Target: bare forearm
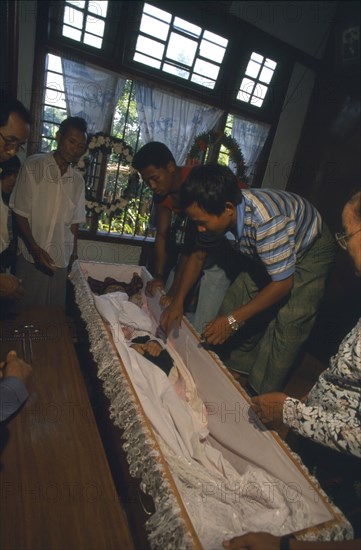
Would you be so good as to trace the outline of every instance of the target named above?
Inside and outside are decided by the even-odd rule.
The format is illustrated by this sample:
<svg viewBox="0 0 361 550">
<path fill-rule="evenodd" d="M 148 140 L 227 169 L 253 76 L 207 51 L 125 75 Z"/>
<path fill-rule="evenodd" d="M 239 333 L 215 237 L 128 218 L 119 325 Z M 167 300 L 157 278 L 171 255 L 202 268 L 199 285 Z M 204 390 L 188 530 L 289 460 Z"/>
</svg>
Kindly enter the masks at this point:
<svg viewBox="0 0 361 550">
<path fill-rule="evenodd" d="M 179 283 L 174 300 L 175 301 L 180 304 L 183 304 L 185 298 L 190 290 L 196 282 L 202 270 L 206 257 L 206 253 L 200 252 L 193 252 L 188 258 L 183 265 Z"/>
<path fill-rule="evenodd" d="M 173 282 L 171 289 L 171 294 L 174 295 L 177 293 L 177 290 L 180 286 L 188 260 L 189 260 L 189 255 L 183 254 L 182 254 L 179 259 L 176 270 Z"/>
<path fill-rule="evenodd" d="M 155 272 L 155 276 L 160 275 L 164 276 L 165 272 L 165 269 L 167 258 L 165 242 L 165 238 L 162 234 L 156 237 L 155 246 L 155 267 L 154 265 Z"/>
<path fill-rule="evenodd" d="M 24 240 L 28 248 L 30 253 L 33 254 L 37 250 L 38 246 L 32 234 L 28 219 L 20 215 L 16 214 L 16 219 L 19 229 L 21 236 Z"/>
</svg>

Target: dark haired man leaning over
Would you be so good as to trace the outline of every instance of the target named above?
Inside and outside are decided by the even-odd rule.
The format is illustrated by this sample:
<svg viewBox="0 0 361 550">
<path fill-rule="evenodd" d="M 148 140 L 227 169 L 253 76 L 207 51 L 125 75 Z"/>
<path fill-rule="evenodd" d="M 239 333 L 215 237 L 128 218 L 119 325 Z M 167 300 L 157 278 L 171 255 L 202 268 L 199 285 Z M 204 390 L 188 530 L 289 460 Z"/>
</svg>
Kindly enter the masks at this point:
<svg viewBox="0 0 361 550">
<path fill-rule="evenodd" d="M 85 190 L 83 177 L 72 166 L 85 151 L 87 143 L 87 128 L 85 120 L 79 117 L 70 117 L 62 122 L 56 135 L 57 151 L 44 154 L 33 155 L 27 159 L 20 170 L 16 185 L 10 199 L 10 206 L 15 212 L 20 234 L 19 243 L 21 254 L 18 258 L 16 270 L 17 276 L 22 279 L 25 292 L 21 305 L 56 305 L 65 308 L 66 281 L 69 264 L 76 257 L 77 235 L 78 224 L 85 221 Z"/>
<path fill-rule="evenodd" d="M 326 277 L 334 261 L 335 242 L 315 207 L 302 197 L 288 192 L 268 189 L 240 190 L 232 172 L 224 166 L 208 164 L 193 169 L 181 190 L 180 202 L 188 217 L 194 221 L 198 228 L 199 249 L 191 254 L 183 274 L 182 285 L 169 308 L 163 312 L 161 323 L 166 332 L 171 329 L 174 320 L 181 322 L 184 295 L 202 267 L 206 254 L 201 248 L 203 236 L 214 235 L 215 241 L 223 235 L 232 240 L 235 248 L 248 260 L 247 268 L 237 278 L 227 292 L 218 316 L 208 324 L 202 334 L 209 344 L 218 345 L 227 341 L 232 352 L 230 360 L 225 361 L 230 368 L 249 374 L 248 382 L 257 393 L 282 389 L 287 375 L 314 323 L 319 304 L 324 292 Z"/>
</svg>

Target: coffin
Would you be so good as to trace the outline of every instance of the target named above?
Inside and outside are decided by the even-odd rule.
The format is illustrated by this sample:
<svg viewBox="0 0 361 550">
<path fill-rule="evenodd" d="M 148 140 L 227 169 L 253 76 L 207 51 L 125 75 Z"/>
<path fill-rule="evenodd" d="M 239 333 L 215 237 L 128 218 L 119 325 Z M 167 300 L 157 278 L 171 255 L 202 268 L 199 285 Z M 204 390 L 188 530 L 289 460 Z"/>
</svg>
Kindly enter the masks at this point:
<svg viewBox="0 0 361 550">
<path fill-rule="evenodd" d="M 275 433 L 264 429 L 260 421 L 252 416 L 247 394 L 233 378 L 216 355 L 201 347 L 199 336 L 185 318 L 181 328 L 171 334 L 165 345 L 176 364 L 182 364 L 180 377 L 191 383 L 181 400 L 165 373 L 131 348 L 117 324 L 113 306 L 108 318 L 86 281 L 88 276 L 100 280 L 110 277 L 129 282 L 136 271 L 145 284 L 151 277 L 145 268 L 138 266 L 108 264 L 95 262 L 74 262 L 70 277 L 75 289 L 75 297 L 88 331 L 91 349 L 105 393 L 110 401 L 110 415 L 114 423 L 122 428 L 125 440 L 124 447 L 131 476 L 141 479 L 141 488 L 154 500 L 155 512 L 146 523 L 150 545 L 154 548 L 200 548 L 211 549 L 222 548 L 222 540 L 250 531 L 269 531 L 280 536 L 294 531 L 301 540 L 340 540 L 353 538 L 352 528 L 341 512 L 329 500 L 299 459 Z M 141 299 L 150 316 L 153 335 L 156 330 L 160 314 L 159 297 L 146 298 L 143 289 Z M 191 435 L 184 432 L 190 425 Z"/>
</svg>

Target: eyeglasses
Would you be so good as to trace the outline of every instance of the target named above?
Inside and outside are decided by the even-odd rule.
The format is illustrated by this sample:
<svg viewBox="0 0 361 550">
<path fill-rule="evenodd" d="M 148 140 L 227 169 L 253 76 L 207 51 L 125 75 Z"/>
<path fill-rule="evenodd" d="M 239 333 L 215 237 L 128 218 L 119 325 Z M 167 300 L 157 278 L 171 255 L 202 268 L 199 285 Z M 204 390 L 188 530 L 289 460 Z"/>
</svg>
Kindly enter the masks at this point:
<svg viewBox="0 0 361 550">
<path fill-rule="evenodd" d="M 342 249 L 347 250 L 347 245 L 349 240 L 355 235 L 361 231 L 361 227 L 360 229 L 349 235 L 348 235 L 345 233 L 335 233 L 335 236 L 336 240 Z"/>
<path fill-rule="evenodd" d="M 13 150 L 17 151 L 16 152 L 20 151 L 24 151 L 24 144 L 20 144 L 15 142 L 11 139 L 10 139 L 5 136 L 0 132 L 0 135 L 3 140 L 5 144 L 4 146 L 4 150 L 8 151 Z"/>
</svg>

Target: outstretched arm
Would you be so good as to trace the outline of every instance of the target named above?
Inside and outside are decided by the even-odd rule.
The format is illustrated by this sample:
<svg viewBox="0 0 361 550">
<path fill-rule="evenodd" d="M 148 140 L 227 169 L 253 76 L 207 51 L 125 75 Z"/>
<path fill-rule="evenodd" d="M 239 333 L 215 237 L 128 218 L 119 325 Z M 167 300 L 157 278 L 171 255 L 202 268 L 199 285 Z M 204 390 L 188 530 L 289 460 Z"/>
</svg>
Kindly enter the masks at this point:
<svg viewBox="0 0 361 550">
<path fill-rule="evenodd" d="M 241 307 L 232 310 L 232 314 L 238 323 L 242 325 L 243 323 L 277 303 L 289 294 L 293 286 L 293 275 L 283 280 L 271 282 L 258 293 L 257 296 Z M 226 315 L 222 315 L 209 323 L 204 331 L 203 335 L 209 344 L 216 345 L 221 344 L 232 335 L 232 330 L 230 326 Z"/>
<path fill-rule="evenodd" d="M 50 270 L 51 271 L 55 271 L 55 263 L 48 253 L 39 246 L 36 242 L 34 238 L 27 218 L 20 215 L 16 213 L 16 219 L 19 229 L 21 236 L 24 240 L 27 246 L 29 251 L 33 257 L 35 262 Z"/>
<path fill-rule="evenodd" d="M 168 335 L 175 321 L 178 327 L 181 325 L 183 314 L 183 307 L 184 301 L 188 293 L 198 279 L 202 270 L 207 254 L 201 251 L 196 251 L 190 255 L 184 266 L 182 277 L 172 302 L 163 312 L 159 323 Z"/>
<path fill-rule="evenodd" d="M 154 296 L 157 289 L 160 288 L 160 289 L 164 288 L 165 278 L 165 270 L 167 258 L 166 247 L 166 241 L 171 221 L 171 211 L 163 206 L 161 205 L 156 205 L 156 228 L 155 251 L 155 271 L 154 278 L 150 281 L 148 283 L 146 287 L 146 291 L 149 295 Z"/>
</svg>

